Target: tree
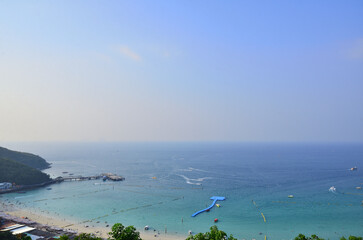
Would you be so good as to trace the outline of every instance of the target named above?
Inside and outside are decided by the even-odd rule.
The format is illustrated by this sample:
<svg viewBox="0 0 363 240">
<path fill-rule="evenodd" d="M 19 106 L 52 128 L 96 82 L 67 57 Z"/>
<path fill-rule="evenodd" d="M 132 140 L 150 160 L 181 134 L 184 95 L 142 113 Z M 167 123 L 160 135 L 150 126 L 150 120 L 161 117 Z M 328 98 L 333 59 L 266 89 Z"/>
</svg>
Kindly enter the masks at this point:
<svg viewBox="0 0 363 240">
<path fill-rule="evenodd" d="M 348 240 L 358 240 L 362 240 L 362 237 L 350 236 L 349 236 Z M 339 240 L 347 240 L 345 237 L 343 237 Z"/>
<path fill-rule="evenodd" d="M 61 235 L 63 236 L 60 236 L 59 240 L 70 240 L 69 236 L 65 235 Z"/>
<path fill-rule="evenodd" d="M 3 239 L 6 240 L 18 240 L 16 236 L 14 236 L 11 232 L 7 231 L 8 232 L 0 232 L 0 239 L 3 240 Z"/>
<path fill-rule="evenodd" d="M 0 232 L 0 239 L 3 240 L 31 240 L 31 237 L 27 236 L 26 234 L 22 234 L 14 235 L 10 232 L 8 231 L 4 232 Z"/>
<path fill-rule="evenodd" d="M 81 234 L 75 237 L 74 240 L 102 240 L 102 238 L 98 237 L 97 237 L 93 234 L 85 233 L 81 233 Z"/>
<path fill-rule="evenodd" d="M 320 238 L 316 235 L 312 234 L 314 235 L 311 235 L 311 237 L 306 237 L 305 235 L 301 234 L 299 234 L 296 238 L 295 236 L 295 240 L 325 240 L 321 238 Z"/>
<path fill-rule="evenodd" d="M 109 240 L 142 240 L 140 237 L 140 233 L 136 231 L 135 227 L 133 226 L 129 226 L 125 228 L 121 223 L 117 223 L 113 225 L 112 230 L 109 234 L 110 237 Z"/>
<path fill-rule="evenodd" d="M 226 233 L 224 231 L 218 230 L 217 226 L 213 226 L 210 228 L 210 232 L 203 233 L 199 233 L 193 236 L 189 236 L 186 240 L 238 240 L 232 236 L 234 235 L 230 235 L 229 238 Z"/>
<path fill-rule="evenodd" d="M 30 236 L 28 236 L 25 234 L 19 234 L 17 235 L 16 235 L 19 240 L 32 240 Z"/>
</svg>

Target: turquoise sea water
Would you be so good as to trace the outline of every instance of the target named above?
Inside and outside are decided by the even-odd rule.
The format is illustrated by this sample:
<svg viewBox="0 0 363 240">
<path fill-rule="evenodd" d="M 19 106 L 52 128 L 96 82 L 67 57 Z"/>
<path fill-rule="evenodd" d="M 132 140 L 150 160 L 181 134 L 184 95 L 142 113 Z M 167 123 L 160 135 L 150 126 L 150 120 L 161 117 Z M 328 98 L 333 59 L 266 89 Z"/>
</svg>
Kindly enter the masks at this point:
<svg viewBox="0 0 363 240">
<path fill-rule="evenodd" d="M 110 172 L 125 176 L 126 182 L 104 182 L 100 180 L 77 182 L 68 182 L 52 185 L 52 190 L 38 189 L 23 194 L 15 193 L 1 196 L 0 200 L 7 200 L 54 215 L 79 221 L 94 220 L 87 225 L 103 226 L 118 222 L 128 225 L 134 225 L 141 230 L 146 224 L 163 233 L 166 227 L 168 233 L 186 235 L 189 230 L 196 232 L 205 232 L 214 224 L 213 219 L 219 218 L 218 227 L 240 239 L 264 239 L 265 234 L 268 239 L 292 239 L 300 233 L 315 234 L 327 239 L 338 239 L 344 235 L 363 235 L 363 190 L 355 188 L 363 185 L 363 144 L 285 144 L 209 143 L 19 143 L 2 144 L 9 148 L 36 153 L 47 159 L 53 167 L 45 171 L 53 176 L 66 175 L 61 173 L 66 171 L 75 175 L 89 175 Z M 192 218 L 193 213 L 211 204 L 210 196 L 224 196 L 227 200 L 220 202 L 221 206 Z M 334 193 L 328 191 L 332 185 L 338 190 Z M 357 166 L 359 171 L 348 171 L 352 166 Z M 291 193 L 295 198 L 288 198 Z M 261 212 L 265 217 L 265 223 Z"/>
</svg>

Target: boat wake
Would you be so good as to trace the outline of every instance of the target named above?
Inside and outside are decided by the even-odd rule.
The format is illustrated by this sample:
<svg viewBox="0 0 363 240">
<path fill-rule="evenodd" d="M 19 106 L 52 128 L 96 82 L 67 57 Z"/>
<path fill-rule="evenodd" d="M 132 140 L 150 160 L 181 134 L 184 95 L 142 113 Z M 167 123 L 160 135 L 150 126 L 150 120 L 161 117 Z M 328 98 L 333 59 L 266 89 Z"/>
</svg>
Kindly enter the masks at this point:
<svg viewBox="0 0 363 240">
<path fill-rule="evenodd" d="M 34 196 L 34 194 L 30 195 L 28 195 L 24 196 L 14 197 L 14 199 L 19 199 L 26 198 Z"/>
<path fill-rule="evenodd" d="M 204 172 L 208 172 L 208 171 L 200 169 L 190 167 L 186 169 L 179 169 L 179 171 L 190 172 L 195 171 Z"/>
<path fill-rule="evenodd" d="M 211 179 L 211 177 L 206 177 L 194 179 L 189 178 L 183 175 L 177 175 L 185 179 L 187 184 L 196 185 L 202 185 L 202 182 L 207 179 Z"/>
</svg>

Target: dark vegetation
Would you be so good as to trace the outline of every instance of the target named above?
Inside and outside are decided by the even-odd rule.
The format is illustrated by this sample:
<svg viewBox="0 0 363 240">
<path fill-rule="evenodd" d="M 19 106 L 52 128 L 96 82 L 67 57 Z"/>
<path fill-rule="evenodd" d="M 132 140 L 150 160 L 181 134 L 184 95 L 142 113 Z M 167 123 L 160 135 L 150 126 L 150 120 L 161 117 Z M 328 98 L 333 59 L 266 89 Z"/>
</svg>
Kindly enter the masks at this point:
<svg viewBox="0 0 363 240">
<path fill-rule="evenodd" d="M 142 240 L 138 231 L 132 226 L 124 227 L 121 223 L 117 223 L 113 225 L 112 230 L 113 231 L 109 232 L 109 236 L 108 240 Z M 95 236 L 94 234 L 82 233 L 74 238 L 74 240 L 103 240 L 100 238 Z M 60 240 L 70 240 L 69 236 L 64 235 L 60 237 Z"/>
<path fill-rule="evenodd" d="M 24 234 L 14 235 L 10 232 L 6 231 L 8 232 L 0 232 L 0 240 L 30 240 L 32 239 L 28 236 Z"/>
<path fill-rule="evenodd" d="M 134 226 L 132 226 L 124 227 L 121 223 L 117 223 L 113 225 L 112 230 L 109 234 L 110 237 L 109 240 L 141 240 L 139 232 L 137 232 Z"/>
<path fill-rule="evenodd" d="M 238 240 L 232 236 L 233 235 L 227 236 L 227 235 L 224 231 L 218 230 L 218 227 L 216 226 L 212 226 L 210 229 L 210 231 L 205 233 L 199 233 L 193 236 L 192 235 L 187 238 L 186 240 Z"/>
<path fill-rule="evenodd" d="M 139 234 L 133 226 L 124 227 L 121 223 L 117 223 L 113 225 L 112 230 L 109 234 L 108 240 L 142 240 Z M 231 235 L 229 237 L 224 231 L 218 230 L 218 226 L 212 226 L 209 232 L 203 233 L 199 233 L 193 236 L 189 236 L 186 240 L 238 240 Z M 83 233 L 73 238 L 76 240 L 101 240 L 101 238 L 95 236 L 94 234 Z M 298 240 L 325 240 L 320 238 L 316 235 L 311 235 L 311 237 L 307 237 L 303 234 L 299 234 L 298 236 L 293 239 Z M 344 237 L 340 238 L 340 240 L 363 240 L 362 237 L 351 236 L 347 239 Z M 60 240 L 71 240 L 68 236 L 64 235 L 60 237 Z"/>
<path fill-rule="evenodd" d="M 17 162 L 21 163 L 30 167 L 35 168 L 40 170 L 44 169 L 49 168 L 50 164 L 44 159 L 39 156 L 29 153 L 14 151 L 1 147 L 0 148 L 0 158 L 13 160 Z"/>
<path fill-rule="evenodd" d="M 362 237 L 350 236 L 349 236 L 348 240 L 358 240 L 362 240 Z M 345 237 L 343 237 L 339 240 L 347 240 Z"/>
<path fill-rule="evenodd" d="M 102 238 L 98 237 L 97 237 L 93 234 L 86 233 L 82 233 L 77 236 L 73 238 L 75 239 L 73 240 L 102 240 Z M 66 235 L 60 236 L 59 240 L 70 240 L 70 238 Z"/>
<path fill-rule="evenodd" d="M 325 240 L 322 238 L 320 238 L 316 235 L 311 235 L 311 237 L 306 237 L 305 235 L 301 234 L 300 234 L 293 240 Z M 340 240 L 358 240 L 362 240 L 362 237 L 351 236 L 350 235 L 348 239 L 344 238 L 346 237 L 341 237 Z"/>
<path fill-rule="evenodd" d="M 300 234 L 293 240 L 325 240 L 322 238 L 320 238 L 316 235 L 311 235 L 311 237 L 306 237 L 305 235 L 301 234 Z"/>
<path fill-rule="evenodd" d="M 20 163 L 13 160 L 4 159 L 0 158 L 0 182 L 7 182 L 14 183 L 18 185 L 30 185 L 42 183 L 50 181 L 51 179 L 48 175 L 44 173 L 39 170 Z"/>
</svg>

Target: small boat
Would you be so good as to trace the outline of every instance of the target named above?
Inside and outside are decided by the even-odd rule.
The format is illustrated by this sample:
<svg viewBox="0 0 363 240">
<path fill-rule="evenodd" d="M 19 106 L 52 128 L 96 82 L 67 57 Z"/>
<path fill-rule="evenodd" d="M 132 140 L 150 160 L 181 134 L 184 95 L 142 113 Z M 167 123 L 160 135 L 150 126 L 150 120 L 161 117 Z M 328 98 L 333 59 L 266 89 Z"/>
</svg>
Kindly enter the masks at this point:
<svg viewBox="0 0 363 240">
<path fill-rule="evenodd" d="M 218 218 L 215 218 L 214 221 L 215 223 L 218 222 Z"/>
<path fill-rule="evenodd" d="M 66 174 L 69 172 L 65 171 L 61 173 Z"/>
<path fill-rule="evenodd" d="M 149 226 L 147 224 L 144 228 L 144 230 L 149 230 Z"/>
<path fill-rule="evenodd" d="M 294 196 L 292 195 L 288 195 L 288 198 L 294 198 Z"/>
<path fill-rule="evenodd" d="M 156 180 L 158 178 L 156 177 L 152 177 L 152 179 Z"/>
<path fill-rule="evenodd" d="M 52 190 L 52 188 L 48 187 L 50 188 L 45 188 L 48 190 Z"/>
<path fill-rule="evenodd" d="M 333 186 L 329 188 L 329 191 L 335 193 L 336 192 L 336 188 Z"/>
<path fill-rule="evenodd" d="M 192 235 L 192 231 L 190 229 L 188 232 L 189 235 Z"/>
<path fill-rule="evenodd" d="M 216 204 L 217 207 L 220 207 L 220 204 Z"/>
<path fill-rule="evenodd" d="M 355 167 L 350 168 L 351 171 L 356 171 L 357 169 L 356 165 Z"/>
<path fill-rule="evenodd" d="M 359 190 L 363 188 L 359 186 L 355 188 Z"/>
</svg>

